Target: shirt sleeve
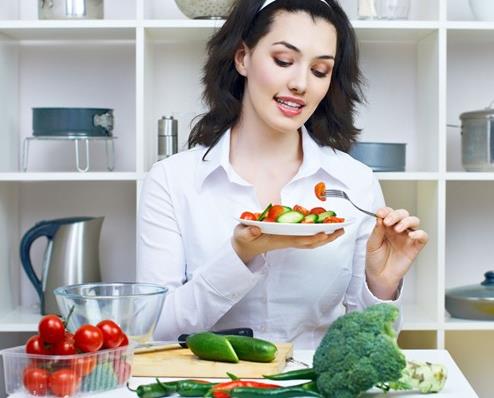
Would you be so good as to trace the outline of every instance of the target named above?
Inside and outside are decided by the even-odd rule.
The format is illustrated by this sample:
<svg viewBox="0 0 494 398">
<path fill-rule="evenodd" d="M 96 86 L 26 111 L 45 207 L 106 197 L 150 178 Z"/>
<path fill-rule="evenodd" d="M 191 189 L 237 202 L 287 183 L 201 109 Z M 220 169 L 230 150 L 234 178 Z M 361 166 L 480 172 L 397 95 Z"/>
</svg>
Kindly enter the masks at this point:
<svg viewBox="0 0 494 398">
<path fill-rule="evenodd" d="M 363 309 L 375 304 L 387 302 L 396 305 L 400 310 L 400 317 L 395 324 L 395 327 L 398 331 L 402 323 L 402 317 L 401 313 L 402 303 L 402 296 L 403 280 L 400 284 L 396 296 L 395 300 L 382 300 L 376 297 L 370 290 L 367 284 L 365 272 L 367 245 L 368 239 L 375 225 L 375 219 L 371 217 L 365 217 L 360 227 L 357 238 L 354 252 L 352 276 L 343 302 L 347 312 Z M 368 208 L 375 211 L 385 205 L 384 199 L 380 185 L 376 177 L 374 175 L 370 191 L 366 196 L 371 198 L 368 204 Z"/>
<path fill-rule="evenodd" d="M 177 220 L 176 212 L 163 164 L 156 164 L 148 174 L 143 186 L 139 204 L 137 259 L 137 281 L 155 283 L 168 287 L 164 303 L 154 336 L 158 340 L 175 340 L 180 334 L 210 329 L 228 310 L 251 290 L 263 276 L 265 261 L 263 256 L 257 256 L 247 267 L 233 250 L 230 240 L 225 242 L 214 258 L 205 259 L 205 264 L 196 272 L 191 280 L 186 280 L 186 258 L 185 247 Z"/>
</svg>

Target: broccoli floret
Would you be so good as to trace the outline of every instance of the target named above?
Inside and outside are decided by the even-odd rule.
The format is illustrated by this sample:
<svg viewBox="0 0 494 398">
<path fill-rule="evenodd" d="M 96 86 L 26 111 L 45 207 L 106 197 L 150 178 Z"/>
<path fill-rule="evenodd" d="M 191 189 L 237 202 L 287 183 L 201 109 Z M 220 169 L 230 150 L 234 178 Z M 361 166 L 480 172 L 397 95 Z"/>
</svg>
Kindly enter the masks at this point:
<svg viewBox="0 0 494 398">
<path fill-rule="evenodd" d="M 361 312 L 351 312 L 337 319 L 329 328 L 314 355 L 313 362 L 314 371 L 317 375 L 317 386 L 321 394 L 327 398 L 355 398 L 361 393 L 377 385 L 381 385 L 399 380 L 402 375 L 402 371 L 407 365 L 406 358 L 397 345 L 397 337 L 392 325 L 399 315 L 398 308 L 390 304 L 383 303 L 372 306 Z"/>
</svg>

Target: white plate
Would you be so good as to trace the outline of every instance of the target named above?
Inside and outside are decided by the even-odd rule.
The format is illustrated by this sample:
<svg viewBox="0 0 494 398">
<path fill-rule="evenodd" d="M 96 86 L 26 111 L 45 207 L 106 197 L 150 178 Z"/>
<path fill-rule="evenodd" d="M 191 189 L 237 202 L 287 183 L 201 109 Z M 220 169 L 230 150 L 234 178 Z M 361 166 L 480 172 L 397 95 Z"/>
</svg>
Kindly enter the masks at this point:
<svg viewBox="0 0 494 398">
<path fill-rule="evenodd" d="M 338 229 L 343 228 L 351 223 L 352 219 L 347 219 L 343 222 L 339 223 L 315 223 L 313 224 L 309 223 L 305 224 L 299 223 L 288 223 L 266 222 L 255 221 L 236 218 L 238 222 L 244 225 L 255 226 L 259 227 L 263 233 L 275 235 L 307 236 L 314 235 L 320 232 L 331 233 Z"/>
</svg>

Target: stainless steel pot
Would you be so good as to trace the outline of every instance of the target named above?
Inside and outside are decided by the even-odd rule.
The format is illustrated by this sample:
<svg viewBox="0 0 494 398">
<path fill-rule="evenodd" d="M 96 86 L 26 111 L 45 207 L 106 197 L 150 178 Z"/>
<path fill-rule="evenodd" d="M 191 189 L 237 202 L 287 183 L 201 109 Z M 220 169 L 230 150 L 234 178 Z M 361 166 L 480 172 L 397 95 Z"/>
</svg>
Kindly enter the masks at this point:
<svg viewBox="0 0 494 398">
<path fill-rule="evenodd" d="M 369 142 L 355 142 L 352 146 L 349 152 L 350 155 L 368 166 L 375 172 L 397 172 L 405 170 L 406 160 L 406 143 L 391 143 Z"/>
<path fill-rule="evenodd" d="M 482 110 L 465 112 L 460 115 L 461 122 L 462 164 L 466 171 L 494 171 L 494 100 L 488 107 Z"/>
<path fill-rule="evenodd" d="M 445 297 L 445 307 L 452 317 L 479 320 L 494 320 L 494 271 L 489 271 L 484 274 L 485 280 L 479 284 L 447 289 Z"/>
<path fill-rule="evenodd" d="M 38 15 L 39 19 L 102 19 L 104 15 L 104 0 L 38 0 Z"/>
</svg>

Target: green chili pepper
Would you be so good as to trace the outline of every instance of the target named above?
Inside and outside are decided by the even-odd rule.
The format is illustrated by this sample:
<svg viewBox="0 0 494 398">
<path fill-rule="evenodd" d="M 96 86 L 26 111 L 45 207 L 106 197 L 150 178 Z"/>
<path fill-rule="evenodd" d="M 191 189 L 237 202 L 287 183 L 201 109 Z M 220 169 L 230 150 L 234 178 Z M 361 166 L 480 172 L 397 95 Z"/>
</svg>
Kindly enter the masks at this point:
<svg viewBox="0 0 494 398">
<path fill-rule="evenodd" d="M 264 378 L 272 380 L 300 380 L 304 379 L 311 380 L 316 380 L 317 376 L 313 369 L 314 368 L 306 368 L 304 369 L 300 369 L 272 375 L 263 375 Z"/>
<path fill-rule="evenodd" d="M 202 397 L 210 391 L 212 387 L 218 383 L 211 383 L 206 381 L 200 380 L 192 380 L 186 379 L 188 380 L 181 380 L 177 381 L 177 385 L 176 392 L 182 397 Z"/>
<path fill-rule="evenodd" d="M 283 387 L 271 389 L 262 389 L 247 387 L 239 387 L 235 388 L 230 391 L 230 398 L 279 398 L 302 397 L 322 397 L 319 393 L 299 386 L 295 386 L 293 387 Z"/>
<path fill-rule="evenodd" d="M 127 388 L 131 391 L 136 393 L 139 398 L 157 398 L 170 396 L 174 394 L 176 390 L 176 382 L 172 382 L 164 383 L 160 382 L 157 378 L 157 383 L 145 385 L 138 386 L 136 390 L 131 389 L 127 383 Z"/>
</svg>

